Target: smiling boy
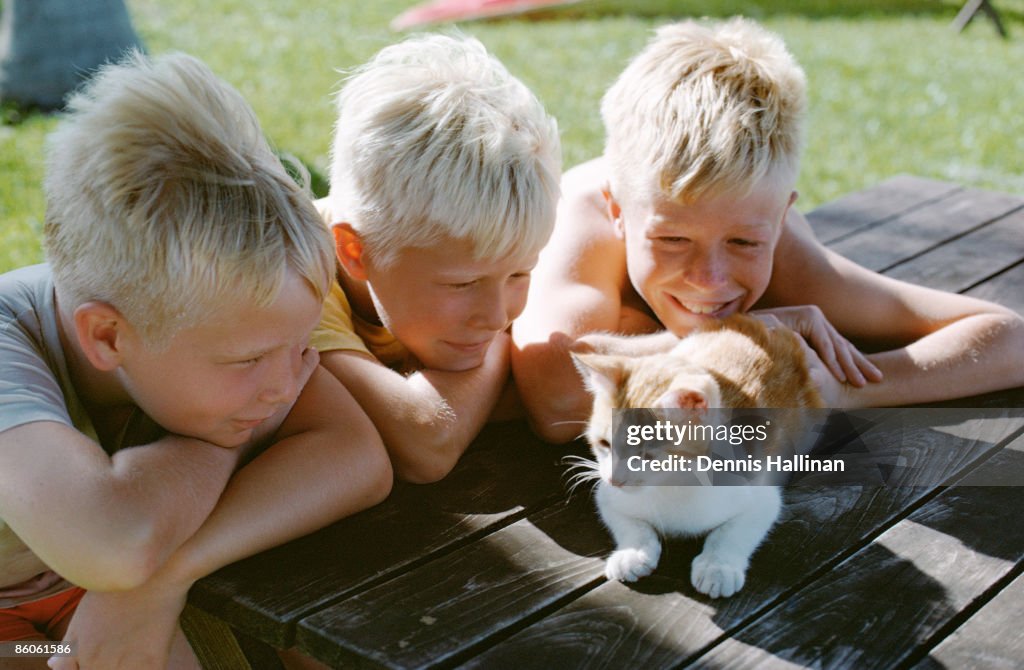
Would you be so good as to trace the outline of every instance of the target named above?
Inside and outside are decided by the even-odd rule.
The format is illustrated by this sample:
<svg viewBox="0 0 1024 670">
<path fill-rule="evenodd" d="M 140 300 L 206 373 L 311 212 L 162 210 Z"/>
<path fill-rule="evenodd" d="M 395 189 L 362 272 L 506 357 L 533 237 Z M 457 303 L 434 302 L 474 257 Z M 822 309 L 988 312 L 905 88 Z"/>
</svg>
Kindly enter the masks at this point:
<svg viewBox="0 0 1024 670">
<path fill-rule="evenodd" d="M 386 48 L 350 76 L 339 95 L 328 197 L 318 203 L 325 222 L 332 228 L 341 269 L 312 342 L 321 353 L 321 363 L 348 387 L 380 431 L 398 475 L 412 482 L 432 482 L 446 475 L 491 415 L 508 381 L 508 327 L 524 308 L 532 270 L 553 226 L 560 168 L 558 129 L 536 98 L 473 38 L 434 35 L 412 38 Z"/>
<path fill-rule="evenodd" d="M 607 135 L 605 155 L 566 172 L 555 232 L 539 263 L 527 309 L 513 328 L 512 369 L 535 430 L 546 439 L 560 443 L 576 436 L 592 402 L 570 361 L 569 347 L 630 354 L 664 351 L 704 321 L 748 311 L 802 333 L 817 356 L 810 356 L 812 374 L 829 406 L 848 407 L 906 404 L 967 395 L 1024 384 L 1024 369 L 1002 364 L 1024 352 L 1024 322 L 1018 314 L 994 304 L 887 279 L 833 253 L 816 240 L 806 220 L 793 207 L 806 103 L 804 75 L 779 38 L 743 18 L 717 24 L 686 22 L 663 27 L 609 89 L 601 106 Z M 878 352 L 865 357 L 849 340 L 869 346 Z"/>
</svg>

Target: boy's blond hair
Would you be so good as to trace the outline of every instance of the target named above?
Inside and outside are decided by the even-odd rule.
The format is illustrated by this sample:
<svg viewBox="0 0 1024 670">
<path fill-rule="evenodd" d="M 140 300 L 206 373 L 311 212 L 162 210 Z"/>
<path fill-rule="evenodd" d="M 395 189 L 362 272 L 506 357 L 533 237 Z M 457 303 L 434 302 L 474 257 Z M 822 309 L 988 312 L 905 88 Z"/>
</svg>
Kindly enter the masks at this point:
<svg viewBox="0 0 1024 670">
<path fill-rule="evenodd" d="M 361 236 L 367 255 L 386 267 L 402 248 L 431 246 L 447 237 L 471 241 L 479 258 L 497 258 L 522 249 L 541 249 L 553 229 L 560 174 L 560 146 L 556 124 L 533 94 L 475 39 L 461 36 L 428 35 L 415 37 L 385 48 L 349 76 L 337 99 L 338 114 L 332 151 L 330 201 L 335 220 L 349 222 Z"/>
<path fill-rule="evenodd" d="M 150 58 L 135 52 L 120 63 L 106 66 L 68 101 L 69 114 L 49 139 L 45 183 L 47 201 L 45 244 L 59 296 L 65 310 L 94 299 L 112 304 L 155 347 L 165 342 L 182 327 L 195 325 L 228 300 L 251 300 L 260 307 L 274 302 L 289 267 L 305 279 L 319 298 L 325 296 L 336 266 L 330 236 L 306 193 L 291 179 L 265 140 L 254 113 L 239 93 L 194 58 L 181 54 Z"/>
<path fill-rule="evenodd" d="M 661 27 L 649 45 L 634 58 L 603 98 L 602 113 L 607 135 L 606 152 L 611 164 L 613 192 L 654 187 L 676 202 L 690 202 L 701 196 L 736 190 L 744 192 L 760 179 L 782 168 L 784 177 L 795 182 L 801 153 L 806 94 L 806 77 L 780 38 L 747 19 L 737 18 L 722 23 L 706 24 L 688 21 Z M 647 197 L 660 193 L 640 193 Z"/>
</svg>

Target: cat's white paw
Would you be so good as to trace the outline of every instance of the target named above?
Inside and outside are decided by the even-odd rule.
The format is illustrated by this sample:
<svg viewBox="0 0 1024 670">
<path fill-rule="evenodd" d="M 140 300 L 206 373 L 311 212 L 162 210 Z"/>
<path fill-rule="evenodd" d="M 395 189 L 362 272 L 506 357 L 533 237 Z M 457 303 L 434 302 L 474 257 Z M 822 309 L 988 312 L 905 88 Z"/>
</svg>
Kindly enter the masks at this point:
<svg viewBox="0 0 1024 670">
<path fill-rule="evenodd" d="M 627 548 L 618 550 L 612 553 L 606 561 L 605 574 L 609 580 L 632 582 L 651 574 L 657 566 L 659 556 L 644 549 Z"/>
<path fill-rule="evenodd" d="M 693 560 L 691 567 L 691 583 L 700 592 L 714 598 L 732 596 L 742 588 L 745 582 L 746 567 L 743 563 L 730 560 L 720 556 L 710 555 L 704 551 Z"/>
</svg>

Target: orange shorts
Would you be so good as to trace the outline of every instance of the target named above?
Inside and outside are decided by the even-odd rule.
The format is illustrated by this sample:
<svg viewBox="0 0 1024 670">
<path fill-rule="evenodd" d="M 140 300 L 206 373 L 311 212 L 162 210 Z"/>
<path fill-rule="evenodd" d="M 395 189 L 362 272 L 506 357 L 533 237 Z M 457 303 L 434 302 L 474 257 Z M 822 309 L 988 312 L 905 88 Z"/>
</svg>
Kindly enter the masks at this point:
<svg viewBox="0 0 1024 670">
<path fill-rule="evenodd" d="M 0 641 L 42 640 L 46 639 L 58 641 L 62 638 L 69 622 L 79 602 L 85 593 L 84 589 L 75 587 L 39 600 L 21 604 L 7 609 L 0 609 Z"/>
</svg>

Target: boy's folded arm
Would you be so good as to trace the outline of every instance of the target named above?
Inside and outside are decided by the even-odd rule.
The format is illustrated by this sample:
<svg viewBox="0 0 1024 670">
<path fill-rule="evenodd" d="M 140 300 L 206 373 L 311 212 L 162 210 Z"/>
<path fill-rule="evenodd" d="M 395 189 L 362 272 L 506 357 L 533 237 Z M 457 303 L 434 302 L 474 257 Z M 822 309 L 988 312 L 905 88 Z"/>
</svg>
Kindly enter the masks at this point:
<svg viewBox="0 0 1024 670">
<path fill-rule="evenodd" d="M 239 453 L 190 438 L 169 435 L 151 444 L 122 450 L 110 458 L 95 442 L 69 426 L 55 422 L 43 421 L 23 425 L 0 433 L 0 515 L 44 563 L 69 580 L 88 589 L 111 590 L 131 588 L 145 581 L 176 547 L 192 535 L 213 508 L 239 459 Z"/>
<path fill-rule="evenodd" d="M 79 655 L 94 659 L 143 658 L 169 641 L 189 589 L 196 580 L 228 564 L 306 534 L 385 499 L 392 485 L 392 472 L 383 444 L 370 420 L 343 386 L 326 371 L 317 369 L 273 439 L 274 443 L 235 474 L 207 521 L 168 560 L 152 578 L 138 588 L 120 593 L 87 593 L 68 633 L 75 642 Z"/>
<path fill-rule="evenodd" d="M 770 301 L 776 304 L 817 304 L 828 320 L 845 338 L 885 350 L 867 356 L 883 374 L 883 381 L 858 388 L 844 387 L 843 406 L 880 406 L 919 403 L 964 396 L 1024 385 L 1024 367 L 1005 364 L 1019 359 L 1024 351 L 1024 318 L 1013 311 L 990 302 L 907 283 L 875 273 L 822 247 L 804 221 L 798 220 L 780 245 L 781 259 L 777 256 L 777 265 L 784 273 L 773 285 Z"/>
<path fill-rule="evenodd" d="M 1024 367 L 1018 364 L 1024 354 L 1024 318 L 1014 313 L 985 312 L 960 318 L 903 347 L 868 355 L 885 376 L 884 382 L 860 388 L 847 388 L 847 406 L 884 406 L 922 403 L 980 394 L 1003 389 L 1024 386 Z"/>
<path fill-rule="evenodd" d="M 618 293 L 610 288 L 604 290 L 580 283 L 552 282 L 545 284 L 545 292 L 531 297 L 524 313 L 513 325 L 512 370 L 522 403 L 527 411 L 533 429 L 544 440 L 555 443 L 568 442 L 581 434 L 583 422 L 589 417 L 592 400 L 575 368 L 569 353 L 579 337 L 596 332 L 607 333 L 618 329 L 620 305 Z M 592 335 L 606 341 L 619 339 L 615 335 Z"/>
<path fill-rule="evenodd" d="M 407 377 L 391 370 L 368 354 L 341 350 L 321 353 L 321 364 L 343 383 L 356 398 L 380 432 L 398 477 L 416 483 L 430 483 L 446 476 L 487 421 L 509 378 L 507 335 L 499 335 L 491 345 L 481 366 L 465 371 L 420 370 Z"/>
<path fill-rule="evenodd" d="M 315 372 L 268 448 L 234 474 L 216 506 L 199 530 L 175 552 L 160 575 L 187 587 L 197 579 L 235 561 L 299 537 L 381 502 L 390 492 L 393 479 L 391 466 L 378 431 L 350 393 L 322 368 Z"/>
</svg>

